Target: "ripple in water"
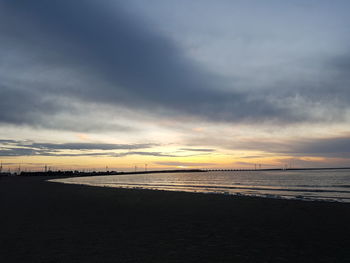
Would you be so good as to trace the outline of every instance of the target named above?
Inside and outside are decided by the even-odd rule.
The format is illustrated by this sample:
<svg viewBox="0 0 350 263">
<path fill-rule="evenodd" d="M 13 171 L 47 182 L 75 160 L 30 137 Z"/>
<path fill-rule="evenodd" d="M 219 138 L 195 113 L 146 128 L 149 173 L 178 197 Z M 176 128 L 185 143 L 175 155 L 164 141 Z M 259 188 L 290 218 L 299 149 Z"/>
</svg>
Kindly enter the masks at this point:
<svg viewBox="0 0 350 263">
<path fill-rule="evenodd" d="M 283 198 L 309 200 L 322 200 L 331 201 L 350 202 L 350 169 L 342 170 L 307 170 L 265 171 L 240 171 L 218 172 L 182 173 L 143 174 L 127 175 L 99 176 L 70 178 L 62 179 L 54 179 L 49 181 L 73 184 L 83 184 L 95 186 L 127 188 L 135 188 L 176 191 L 228 194 L 258 196 L 273 198 Z"/>
</svg>

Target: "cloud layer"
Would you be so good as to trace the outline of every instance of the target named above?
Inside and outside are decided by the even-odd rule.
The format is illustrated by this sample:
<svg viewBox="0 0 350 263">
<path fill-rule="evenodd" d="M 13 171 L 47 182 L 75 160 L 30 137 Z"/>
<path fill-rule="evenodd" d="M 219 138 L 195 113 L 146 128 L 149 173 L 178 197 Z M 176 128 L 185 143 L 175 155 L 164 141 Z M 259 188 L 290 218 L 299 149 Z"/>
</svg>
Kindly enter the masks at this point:
<svg viewBox="0 0 350 263">
<path fill-rule="evenodd" d="M 343 109 L 348 108 L 349 88 L 349 56 L 330 56 L 319 59 L 317 69 L 326 74 L 327 79 L 321 78 L 322 83 L 310 82 L 304 78 L 293 81 L 289 78 L 262 91 L 242 88 L 238 75 L 236 81 L 212 72 L 188 57 L 184 51 L 172 40 L 131 13 L 125 5 L 111 1 L 100 2 L 85 0 L 77 2 L 65 0 L 48 2 L 43 0 L 27 3 L 15 0 L 1 0 L 0 53 L 6 55 L 0 65 L 1 86 L 0 95 L 4 102 L 0 107 L 0 122 L 4 123 L 37 125 L 50 128 L 56 128 L 46 119 L 73 113 L 78 117 L 85 114 L 75 107 L 74 103 L 93 103 L 123 107 L 161 116 L 190 116 L 213 121 L 275 121 L 287 123 L 302 121 L 332 121 L 345 118 L 347 114 Z M 91 125 L 96 125 L 97 120 L 92 118 Z M 74 129 L 69 124 L 66 129 Z M 87 130 L 82 125 L 75 126 Z M 254 71 L 250 77 L 254 80 Z"/>
<path fill-rule="evenodd" d="M 0 136 L 11 140 L 0 140 L 0 156 L 12 157 L 21 156 L 94 156 L 122 158 L 128 156 L 140 158 L 154 157 L 165 158 L 158 165 L 197 165 L 197 160 L 180 161 L 172 159 L 206 155 L 219 158 L 235 151 L 242 151 L 252 159 L 266 156 L 295 157 L 307 156 L 337 158 L 349 158 L 350 104 L 350 24 L 347 12 L 350 7 L 349 2 L 340 0 L 331 4 L 327 1 L 258 1 L 220 1 L 152 0 L 146 4 L 140 0 L 121 1 L 117 0 L 94 1 L 48 0 L 27 1 L 13 0 L 0 0 Z M 76 132 L 87 134 L 91 139 L 83 141 L 117 142 L 121 144 L 99 143 L 64 143 L 76 140 Z M 299 127 L 299 135 L 294 134 L 284 127 Z M 272 135 L 257 131 L 266 127 L 274 131 Z M 248 134 L 239 127 L 250 126 Z M 330 124 L 336 126 L 333 133 Z"/>
</svg>

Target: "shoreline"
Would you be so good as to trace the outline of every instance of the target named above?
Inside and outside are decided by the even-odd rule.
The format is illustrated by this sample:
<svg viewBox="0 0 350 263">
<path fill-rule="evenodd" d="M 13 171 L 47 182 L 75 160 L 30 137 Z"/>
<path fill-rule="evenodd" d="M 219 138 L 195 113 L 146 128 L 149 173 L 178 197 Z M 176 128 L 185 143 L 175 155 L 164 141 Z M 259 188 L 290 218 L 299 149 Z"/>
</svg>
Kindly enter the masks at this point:
<svg viewBox="0 0 350 263">
<path fill-rule="evenodd" d="M 139 189 L 125 189 L 52 183 L 44 181 L 50 178 L 46 177 L 4 177 L 0 179 L 0 196 L 4 214 L 0 218 L 2 228 L 0 238 L 0 262 L 204 262 L 350 262 L 350 257 L 350 205 L 346 203 L 315 201 L 316 202 L 214 194 L 202 194 Z"/>
<path fill-rule="evenodd" d="M 234 197 L 260 198 L 269 199 L 286 200 L 306 202 L 315 202 L 338 203 L 348 203 L 350 206 L 350 198 L 339 198 L 337 201 L 336 197 L 325 197 L 319 198 L 311 196 L 307 197 L 294 197 L 294 195 L 288 195 L 290 196 L 284 195 L 282 196 L 270 194 L 265 194 L 257 195 L 259 194 L 252 195 L 237 193 L 230 193 L 226 192 L 224 193 L 218 192 L 214 192 L 206 191 L 208 192 L 195 191 L 191 191 L 167 189 L 144 188 L 135 186 L 131 187 L 123 186 L 114 187 L 109 185 L 97 185 L 85 183 L 77 183 L 54 181 L 57 179 L 67 179 L 66 178 L 54 178 L 46 180 L 46 182 L 53 183 L 58 183 L 72 185 L 86 186 L 91 187 L 95 187 L 107 189 L 121 189 L 132 190 L 159 191 L 164 192 L 187 193 L 197 194 L 214 195 L 226 195 Z M 349 199 L 349 201 L 341 201 L 345 199 Z"/>
</svg>

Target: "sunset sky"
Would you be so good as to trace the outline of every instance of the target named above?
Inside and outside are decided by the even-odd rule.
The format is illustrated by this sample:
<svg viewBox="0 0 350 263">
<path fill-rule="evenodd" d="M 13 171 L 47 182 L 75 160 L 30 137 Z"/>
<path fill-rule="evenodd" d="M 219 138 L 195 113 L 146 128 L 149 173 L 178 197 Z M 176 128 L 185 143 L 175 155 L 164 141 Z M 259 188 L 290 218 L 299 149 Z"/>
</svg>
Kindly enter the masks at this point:
<svg viewBox="0 0 350 263">
<path fill-rule="evenodd" d="M 0 157 L 4 170 L 15 169 L 20 165 L 22 169 L 41 170 L 46 164 L 54 169 L 97 169 L 130 170 L 137 166 L 141 171 L 146 163 L 149 169 L 192 168 L 253 168 L 255 164 L 261 164 L 263 168 L 279 168 L 290 164 L 294 167 L 350 167 L 350 2 L 346 0 L 293 0 L 288 1 L 270 0 L 262 1 L 198 0 L 119 0 L 36 0 L 30 1 L 0 0 Z"/>
</svg>

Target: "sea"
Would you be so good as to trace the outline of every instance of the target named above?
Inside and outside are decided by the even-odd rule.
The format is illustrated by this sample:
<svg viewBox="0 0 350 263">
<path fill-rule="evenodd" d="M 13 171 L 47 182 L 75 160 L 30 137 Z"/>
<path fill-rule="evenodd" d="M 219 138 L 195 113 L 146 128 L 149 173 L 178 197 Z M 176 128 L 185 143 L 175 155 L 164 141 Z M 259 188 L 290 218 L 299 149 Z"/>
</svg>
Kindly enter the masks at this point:
<svg viewBox="0 0 350 263">
<path fill-rule="evenodd" d="M 224 194 L 230 195 L 249 196 L 272 198 L 295 199 L 308 201 L 318 200 L 336 202 L 350 202 L 350 169 L 343 169 L 335 170 L 331 169 L 329 170 L 284 170 L 262 171 L 257 170 L 251 171 L 221 171 L 199 172 L 163 173 L 131 174 L 100 176 L 82 177 L 74 177 L 62 179 L 53 179 L 49 181 L 71 184 L 77 184 L 104 187 L 127 188 L 147 189 L 171 191 Z"/>
</svg>

